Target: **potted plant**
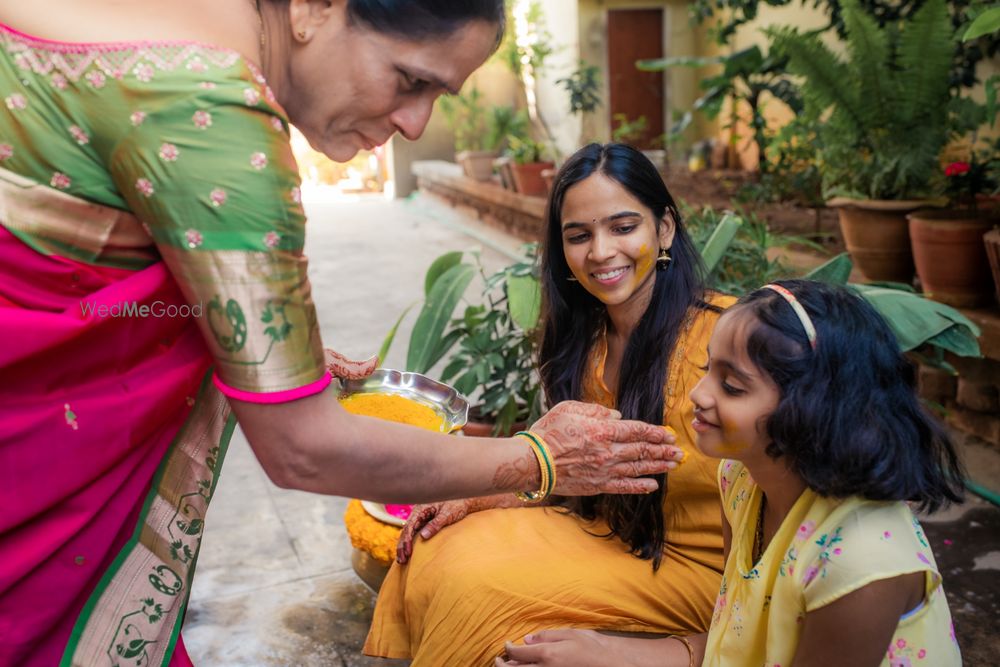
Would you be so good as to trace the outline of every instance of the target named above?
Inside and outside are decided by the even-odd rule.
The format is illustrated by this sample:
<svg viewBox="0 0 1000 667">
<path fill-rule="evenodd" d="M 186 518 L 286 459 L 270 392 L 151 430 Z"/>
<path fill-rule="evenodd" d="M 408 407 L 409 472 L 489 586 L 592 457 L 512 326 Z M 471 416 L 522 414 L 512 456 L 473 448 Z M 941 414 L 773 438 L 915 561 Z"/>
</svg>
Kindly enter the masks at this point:
<svg viewBox="0 0 1000 667">
<path fill-rule="evenodd" d="M 846 32 L 846 59 L 836 55 L 814 34 L 800 34 L 785 27 L 768 31 L 779 53 L 789 56 L 790 71 L 803 77 L 802 90 L 808 112 L 825 121 L 818 127 L 823 189 L 829 205 L 838 207 L 845 242 L 861 272 L 869 279 L 911 283 L 913 268 L 906 214 L 930 204 L 931 183 L 938 166 L 939 155 L 948 138 L 949 73 L 957 41 L 944 0 L 927 0 L 910 18 L 895 26 L 881 29 L 855 0 L 846 0 L 841 4 Z"/>
<path fill-rule="evenodd" d="M 554 162 L 545 159 L 547 152 L 546 145 L 533 139 L 525 132 L 521 134 L 511 134 L 509 141 L 508 155 L 512 158 L 511 169 L 516 191 L 527 196 L 537 196 L 541 197 L 546 195 L 546 186 L 541 174 L 544 170 L 554 168 Z"/>
<path fill-rule="evenodd" d="M 427 374 L 442 359 L 447 360 L 439 378 L 472 399 L 470 422 L 462 431 L 481 435 L 508 433 L 539 415 L 541 398 L 540 381 L 534 367 L 535 355 L 534 331 L 538 323 L 541 297 L 535 259 L 536 243 L 525 246 L 526 258 L 487 276 L 477 252 L 449 252 L 436 259 L 429 268 L 425 280 L 425 299 L 410 338 L 406 370 Z M 485 282 L 481 302 L 468 304 L 460 316 L 452 317 L 477 271 Z M 384 359 L 408 308 L 388 333 L 379 354 Z M 469 254 L 474 262 L 462 261 Z"/>
<path fill-rule="evenodd" d="M 1000 222 L 1000 211 L 979 207 L 979 195 L 993 190 L 997 187 L 988 174 L 989 162 L 974 151 L 969 161 L 953 161 L 944 168 L 950 206 L 944 209 L 920 210 L 909 214 L 909 229 L 916 268 L 923 292 L 932 299 L 957 307 L 975 307 L 989 302 L 994 294 L 984 235 Z"/>
<path fill-rule="evenodd" d="M 479 181 L 486 181 L 491 178 L 493 170 L 493 161 L 497 157 L 506 137 L 521 121 L 518 114 L 509 106 L 485 106 L 482 101 L 482 95 L 478 89 L 474 87 L 467 93 L 451 97 L 440 97 L 440 104 L 455 133 L 456 160 L 461 165 L 466 176 Z"/>
</svg>

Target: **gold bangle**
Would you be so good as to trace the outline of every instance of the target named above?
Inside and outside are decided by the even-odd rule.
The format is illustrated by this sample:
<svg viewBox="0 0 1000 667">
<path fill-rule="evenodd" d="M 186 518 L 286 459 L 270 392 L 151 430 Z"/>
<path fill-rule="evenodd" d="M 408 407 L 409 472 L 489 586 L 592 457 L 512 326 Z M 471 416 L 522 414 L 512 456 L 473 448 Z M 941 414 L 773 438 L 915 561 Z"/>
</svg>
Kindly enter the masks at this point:
<svg viewBox="0 0 1000 667">
<path fill-rule="evenodd" d="M 678 640 L 685 646 L 687 650 L 689 658 L 689 667 L 695 667 L 694 650 L 689 638 L 677 635 L 670 635 L 666 638 Z"/>
<path fill-rule="evenodd" d="M 551 493 L 555 486 L 556 474 L 551 455 L 546 443 L 538 434 L 528 431 L 522 431 L 515 434 L 528 440 L 538 462 L 540 471 L 540 485 L 538 491 L 530 492 L 515 492 L 515 496 L 524 503 L 536 503 L 545 500 Z"/>
</svg>

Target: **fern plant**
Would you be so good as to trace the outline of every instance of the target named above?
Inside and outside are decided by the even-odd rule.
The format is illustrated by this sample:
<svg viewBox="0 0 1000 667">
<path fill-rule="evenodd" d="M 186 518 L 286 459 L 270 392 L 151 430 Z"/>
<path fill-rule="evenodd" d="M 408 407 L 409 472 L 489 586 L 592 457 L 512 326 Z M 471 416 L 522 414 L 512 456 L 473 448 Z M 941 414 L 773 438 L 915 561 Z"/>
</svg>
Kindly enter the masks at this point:
<svg viewBox="0 0 1000 667">
<path fill-rule="evenodd" d="M 847 36 L 845 58 L 835 54 L 814 34 L 802 34 L 785 27 L 768 31 L 777 49 L 790 57 L 790 71 L 803 77 L 802 88 L 807 110 L 821 118 L 820 153 L 824 197 L 845 196 L 867 199 L 914 199 L 930 195 L 930 186 L 938 168 L 938 155 L 948 139 L 949 74 L 956 38 L 944 0 L 928 0 L 908 20 L 881 28 L 860 6 L 857 0 L 845 0 L 842 4 Z"/>
</svg>

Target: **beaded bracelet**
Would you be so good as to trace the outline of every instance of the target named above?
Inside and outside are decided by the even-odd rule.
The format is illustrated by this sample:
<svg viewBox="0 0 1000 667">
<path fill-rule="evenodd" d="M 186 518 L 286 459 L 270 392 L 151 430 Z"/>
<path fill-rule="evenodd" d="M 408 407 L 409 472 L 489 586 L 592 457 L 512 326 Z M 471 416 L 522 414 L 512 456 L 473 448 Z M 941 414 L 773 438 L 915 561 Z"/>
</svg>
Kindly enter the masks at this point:
<svg viewBox="0 0 1000 667">
<path fill-rule="evenodd" d="M 687 637 L 676 635 L 670 635 L 666 638 L 677 640 L 683 644 L 687 650 L 689 658 L 689 667 L 695 667 L 694 649 L 690 641 Z"/>
<path fill-rule="evenodd" d="M 515 496 L 520 500 L 527 503 L 535 503 L 543 501 L 552 493 L 556 483 L 556 473 L 552 461 L 551 453 L 543 439 L 535 433 L 528 431 L 521 431 L 514 435 L 521 436 L 529 440 L 532 450 L 538 461 L 541 480 L 539 490 L 532 492 L 516 492 Z"/>
</svg>

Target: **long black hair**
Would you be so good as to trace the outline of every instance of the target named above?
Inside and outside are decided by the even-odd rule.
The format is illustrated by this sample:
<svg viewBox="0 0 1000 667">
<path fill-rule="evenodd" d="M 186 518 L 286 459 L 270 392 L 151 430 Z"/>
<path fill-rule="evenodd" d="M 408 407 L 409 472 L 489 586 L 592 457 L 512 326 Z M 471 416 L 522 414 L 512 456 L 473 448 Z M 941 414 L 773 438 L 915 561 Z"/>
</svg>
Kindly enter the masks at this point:
<svg viewBox="0 0 1000 667">
<path fill-rule="evenodd" d="M 921 404 L 916 392 L 915 368 L 900 351 L 895 336 L 883 318 L 869 303 L 849 289 L 806 280 L 777 281 L 791 291 L 807 312 L 817 331 L 815 350 L 810 347 L 802 324 L 785 299 L 769 289 L 759 289 L 747 295 L 728 311 L 727 317 L 740 317 L 745 308 L 755 318 L 746 342 L 749 360 L 773 379 L 781 392 L 778 406 L 765 422 L 770 441 L 765 451 L 772 458 L 783 458 L 811 489 L 823 496 L 844 497 L 855 495 L 874 500 L 914 500 L 922 511 L 934 511 L 946 503 L 962 501 L 964 472 L 947 433 Z"/>
<path fill-rule="evenodd" d="M 347 15 L 352 22 L 364 24 L 378 32 L 392 34 L 412 40 L 422 40 L 451 34 L 470 21 L 480 20 L 497 26 L 496 46 L 501 42 L 505 28 L 506 17 L 504 0 L 349 0 L 347 4 Z"/>
<path fill-rule="evenodd" d="M 619 378 L 615 408 L 626 418 L 662 425 L 664 416 L 664 392 L 671 356 L 687 315 L 692 308 L 712 308 L 705 303 L 702 265 L 699 255 L 685 229 L 678 208 L 654 165 L 639 151 L 624 144 L 589 144 L 570 157 L 556 176 L 548 204 L 542 254 L 543 325 L 539 359 L 540 376 L 549 403 L 581 399 L 589 354 L 607 323 L 607 307 L 578 283 L 569 280 L 571 273 L 563 252 L 561 208 L 569 188 L 598 172 L 618 183 L 652 212 L 659 232 L 660 220 L 669 213 L 676 227 L 670 251 L 672 260 L 665 270 L 656 270 L 651 300 L 625 347 Z M 662 505 L 666 489 L 666 477 L 658 474 L 659 490 L 645 495 L 603 495 L 560 499 L 563 505 L 585 519 L 604 518 L 613 534 L 629 545 L 634 556 L 652 560 L 654 571 L 659 565 L 665 539 Z"/>
</svg>

